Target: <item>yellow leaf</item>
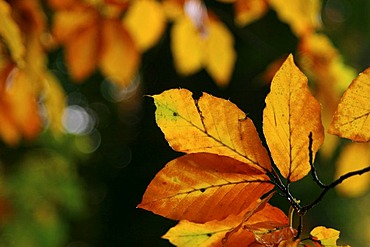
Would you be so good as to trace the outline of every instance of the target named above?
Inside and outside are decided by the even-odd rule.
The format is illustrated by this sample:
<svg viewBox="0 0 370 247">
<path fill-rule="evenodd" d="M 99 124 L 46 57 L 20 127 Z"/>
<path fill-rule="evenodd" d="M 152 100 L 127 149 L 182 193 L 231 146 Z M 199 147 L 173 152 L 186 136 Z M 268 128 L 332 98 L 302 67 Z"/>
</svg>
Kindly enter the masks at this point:
<svg viewBox="0 0 370 247">
<path fill-rule="evenodd" d="M 230 158 L 206 153 L 198 153 L 196 154 L 189 154 L 173 160 L 166 165 L 155 177 L 149 185 L 138 207 L 148 210 L 165 217 L 177 220 L 187 220 L 198 223 L 204 223 L 211 220 L 220 220 L 224 219 L 231 214 L 238 214 L 243 210 L 247 208 L 264 194 L 271 190 L 273 186 L 269 181 L 267 176 L 252 168 L 240 162 Z"/>
<path fill-rule="evenodd" d="M 171 47 L 174 58 L 174 63 L 178 72 L 184 75 L 189 75 L 195 73 L 204 67 L 219 86 L 225 86 L 229 81 L 233 71 L 236 55 L 233 47 L 234 43 L 233 37 L 223 23 L 213 19 L 208 19 L 208 18 L 197 24 L 194 20 L 185 15 L 176 19 L 171 31 Z"/>
<path fill-rule="evenodd" d="M 312 32 L 321 26 L 320 18 L 321 4 L 320 0 L 268 0 L 270 5 L 276 12 L 281 21 L 285 22 L 290 25 L 292 31 L 297 37 L 301 37 L 308 33 Z"/>
<path fill-rule="evenodd" d="M 229 81 L 233 71 L 236 55 L 233 47 L 234 43 L 234 39 L 228 30 L 221 22 L 217 22 L 211 19 L 208 28 L 207 35 L 204 58 L 205 67 L 218 86 L 222 87 L 227 85 Z"/>
<path fill-rule="evenodd" d="M 174 150 L 189 153 L 207 152 L 227 156 L 242 162 L 248 164 L 261 171 L 271 170 L 270 160 L 266 150 L 263 146 L 253 123 L 237 106 L 226 100 L 214 97 L 206 93 L 196 102 L 192 97 L 192 93 L 185 89 L 173 89 L 163 92 L 162 94 L 153 96 L 157 108 L 156 113 L 156 120 L 158 125 L 161 129 L 170 145 Z"/>
<path fill-rule="evenodd" d="M 54 133 L 60 133 L 63 129 L 62 120 L 63 112 L 65 107 L 66 101 L 65 95 L 63 89 L 57 80 L 54 75 L 49 72 L 44 75 L 45 78 L 43 88 L 44 98 L 43 102 L 45 106 L 48 120 L 50 128 Z"/>
<path fill-rule="evenodd" d="M 258 244 L 252 231 L 249 227 L 258 226 L 273 230 L 275 227 L 279 227 L 287 224 L 288 220 L 284 213 L 277 208 L 267 204 L 256 212 L 249 218 L 245 220 L 245 215 L 257 208 L 261 202 L 256 201 L 238 215 L 228 215 L 225 219 L 217 221 L 218 220 L 209 221 L 203 224 L 186 221 L 180 221 L 179 224 L 169 230 L 162 238 L 168 239 L 173 244 L 177 246 L 189 247 L 198 246 L 221 246 L 225 247 L 244 246 L 250 246 L 251 243 L 254 246 L 263 246 Z M 241 223 L 247 228 L 239 227 Z"/>
<path fill-rule="evenodd" d="M 274 77 L 271 86 L 271 90 L 266 99 L 266 106 L 263 112 L 263 131 L 273 159 L 281 174 L 290 181 L 296 181 L 302 178 L 310 171 L 309 156 L 309 136 L 312 132 L 312 151 L 313 159 L 324 139 L 324 134 L 323 127 L 321 123 L 321 109 L 320 105 L 310 93 L 307 83 L 307 78 L 296 66 L 293 60 L 293 56 L 290 54 Z"/>
<path fill-rule="evenodd" d="M 238 0 L 234 3 L 235 15 L 236 15 L 235 20 L 238 25 L 246 25 L 262 17 L 268 10 L 268 5 L 266 1 L 267 0 L 249 0 L 247 1 L 243 0 Z"/>
<path fill-rule="evenodd" d="M 344 147 L 344 148 L 340 154 L 336 166 L 336 173 L 335 177 L 338 178 L 343 175 L 349 172 L 362 169 L 370 165 L 370 143 L 351 143 Z M 345 195 L 354 197 L 359 196 L 367 192 L 369 188 L 370 182 L 370 173 L 366 173 L 359 176 L 352 177 L 347 179 L 340 184 L 336 188 L 339 192 Z"/>
<path fill-rule="evenodd" d="M 227 232 L 237 225 L 241 221 L 242 216 L 238 217 L 234 215 L 230 215 L 225 219 L 221 221 L 213 221 L 207 222 L 203 224 L 195 223 L 187 221 L 180 221 L 176 226 L 171 228 L 162 238 L 168 239 L 173 245 L 180 247 L 206 247 L 213 246 L 211 247 L 236 246 L 247 246 L 250 244 L 255 242 L 254 238 L 253 233 L 246 231 L 240 230 L 235 234 L 233 235 L 233 239 L 229 240 L 225 246 L 222 242 L 222 240 Z"/>
<path fill-rule="evenodd" d="M 112 19 L 104 20 L 102 24 L 103 26 L 101 35 L 102 39 L 100 59 L 100 67 L 104 75 L 114 82 L 122 86 L 126 86 L 130 84 L 135 75 L 136 75 L 139 63 L 139 55 L 136 47 L 131 37 L 120 21 Z"/>
<path fill-rule="evenodd" d="M 185 17 L 178 19 L 173 25 L 171 32 L 171 47 L 172 53 L 174 57 L 174 64 L 178 72 L 184 75 L 189 75 L 198 71 L 202 68 L 203 64 L 203 49 L 204 45 L 203 44 L 204 40 L 200 37 L 198 31 L 189 18 Z"/>
<path fill-rule="evenodd" d="M 370 92 L 370 68 L 368 68 L 355 79 L 353 81 L 342 97 L 337 109 L 334 115 L 333 120 L 328 130 L 329 133 L 360 142 L 370 142 L 370 102 L 369 98 Z"/>
<path fill-rule="evenodd" d="M 337 245 L 336 243 L 339 238 L 339 236 L 340 232 L 336 230 L 331 228 L 327 228 L 322 226 L 317 226 L 319 227 L 315 227 L 310 233 L 311 237 L 315 240 L 319 241 L 323 246 L 324 247 L 337 247 Z"/>
<path fill-rule="evenodd" d="M 13 59 L 18 65 L 22 67 L 24 62 L 23 59 L 24 59 L 25 49 L 22 39 L 22 35 L 20 30 L 18 26 L 12 18 L 11 15 L 11 8 L 6 1 L 0 0 L 0 37 L 2 37 L 8 46 Z"/>
<path fill-rule="evenodd" d="M 139 0 L 133 2 L 133 3 L 128 10 L 123 20 L 124 25 L 125 25 L 132 36 L 138 48 L 142 51 L 144 51 L 153 46 L 160 38 L 164 30 L 166 22 L 165 15 L 162 9 L 160 4 L 156 1 L 150 0 Z"/>
</svg>

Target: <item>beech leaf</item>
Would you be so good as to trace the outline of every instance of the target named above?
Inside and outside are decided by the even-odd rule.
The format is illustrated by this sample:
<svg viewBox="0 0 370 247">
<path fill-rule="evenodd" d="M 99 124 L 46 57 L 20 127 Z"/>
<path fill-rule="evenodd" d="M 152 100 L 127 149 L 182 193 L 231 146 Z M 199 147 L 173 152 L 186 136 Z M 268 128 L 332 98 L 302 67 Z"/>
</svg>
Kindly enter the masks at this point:
<svg viewBox="0 0 370 247">
<path fill-rule="evenodd" d="M 353 80 L 349 87 L 345 92 L 341 99 L 337 109 L 334 115 L 333 120 L 328 130 L 329 133 L 360 142 L 370 142 L 370 67 L 360 74 L 357 78 Z"/>
<path fill-rule="evenodd" d="M 165 15 L 164 11 L 163 11 L 159 2 L 151 0 L 140 0 L 138 1 L 134 1 L 128 10 L 123 20 L 124 25 L 126 26 L 133 38 L 137 46 L 141 51 L 145 51 L 156 43 L 160 39 L 165 27 L 166 22 Z"/>
<path fill-rule="evenodd" d="M 319 227 L 315 227 L 310 233 L 312 239 L 319 241 L 322 245 L 324 247 L 337 247 L 337 245 L 336 243 L 339 238 L 339 236 L 340 232 L 336 230 L 331 228 L 327 228 L 323 226 L 317 226 Z"/>
<path fill-rule="evenodd" d="M 187 247 L 200 246 L 221 246 L 225 247 L 232 246 L 249 246 L 249 244 L 255 244 L 252 246 L 259 246 L 254 234 L 252 230 L 257 230 L 252 226 L 264 227 L 271 230 L 275 227 L 286 225 L 288 220 L 284 213 L 279 209 L 268 204 L 264 203 L 264 206 L 256 210 L 261 204 L 261 200 L 255 201 L 246 209 L 237 215 L 230 215 L 222 220 L 217 220 L 209 221 L 203 224 L 190 222 L 185 220 L 179 222 L 179 224 L 169 230 L 162 238 L 168 239 L 173 244 L 177 246 Z M 246 219 L 244 215 L 248 215 L 252 216 Z M 246 228 L 239 227 L 242 223 Z"/>
<path fill-rule="evenodd" d="M 25 48 L 22 39 L 21 32 L 18 26 L 11 16 L 11 8 L 6 1 L 0 0 L 0 37 L 2 37 L 8 46 L 10 51 L 11 56 L 18 65 L 22 66 L 24 62 Z"/>
<path fill-rule="evenodd" d="M 185 89 L 172 89 L 153 96 L 157 108 L 156 113 L 156 120 L 171 147 L 175 150 L 187 153 L 193 153 L 204 152 L 222 155 L 230 157 L 242 162 L 248 164 L 261 171 L 271 170 L 270 159 L 265 148 L 263 146 L 253 123 L 237 106 L 229 101 L 215 97 L 205 93 L 196 102 L 192 97 L 192 93 Z"/>
<path fill-rule="evenodd" d="M 324 139 L 324 132 L 321 120 L 321 109 L 320 105 L 317 101 L 310 93 L 307 83 L 307 78 L 297 67 L 294 63 L 292 55 L 289 55 L 272 80 L 270 93 L 266 97 L 266 106 L 263 112 L 263 131 L 273 159 L 281 174 L 290 181 L 296 181 L 302 178 L 310 171 L 309 154 L 310 133 L 312 133 L 312 151 L 313 159 Z"/>
<path fill-rule="evenodd" d="M 165 217 L 176 220 L 187 220 L 198 223 L 204 223 L 211 220 L 220 220 L 224 219 L 231 214 L 238 214 L 249 206 L 263 195 L 273 188 L 268 177 L 260 172 L 240 162 L 230 158 L 206 153 L 200 153 L 185 155 L 169 162 L 155 177 L 149 185 L 138 207 L 148 210 Z"/>
</svg>

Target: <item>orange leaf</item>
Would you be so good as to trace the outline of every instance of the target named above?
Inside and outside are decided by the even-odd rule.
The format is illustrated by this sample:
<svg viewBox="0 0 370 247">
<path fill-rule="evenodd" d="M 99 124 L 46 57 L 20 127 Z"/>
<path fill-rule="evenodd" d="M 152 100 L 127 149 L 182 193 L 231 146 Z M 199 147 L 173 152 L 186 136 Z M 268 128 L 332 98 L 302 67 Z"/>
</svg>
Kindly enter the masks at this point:
<svg viewBox="0 0 370 247">
<path fill-rule="evenodd" d="M 95 70 L 97 62 L 98 56 L 99 32 L 95 26 L 90 26 L 85 29 L 80 31 L 76 36 L 68 41 L 66 48 L 66 60 L 69 66 L 69 70 L 73 78 L 78 81 L 85 79 Z"/>
<path fill-rule="evenodd" d="M 174 89 L 163 92 L 162 94 L 153 96 L 157 108 L 156 113 L 156 120 L 158 125 L 164 133 L 167 140 L 174 150 L 189 153 L 205 152 L 227 156 L 242 162 L 248 164 L 261 171 L 271 170 L 270 159 L 265 148 L 262 145 L 255 127 L 250 119 L 235 105 L 229 101 L 214 97 L 206 93 L 196 102 L 192 97 L 192 93 L 185 89 Z"/>
<path fill-rule="evenodd" d="M 258 215 L 253 214 L 261 202 L 254 201 L 250 206 L 238 215 L 230 215 L 222 220 L 217 220 L 209 221 L 203 224 L 186 221 L 180 221 L 179 224 L 169 230 L 162 238 L 169 239 L 171 243 L 177 246 L 187 247 L 200 246 L 221 246 L 225 247 L 238 246 L 251 246 L 250 243 L 254 246 L 263 246 L 256 242 L 255 237 L 252 231 L 239 227 L 241 222 L 244 223 L 245 215 L 249 212 L 253 212 L 247 221 L 251 220 L 255 224 L 260 226 L 265 225 L 271 228 L 272 230 L 274 225 L 277 227 L 286 224 L 288 220 L 284 213 L 277 208 L 273 207 L 269 204 L 265 204 L 265 207 L 258 209 L 260 210 Z M 274 217 L 267 220 L 266 214 Z M 264 221 L 268 221 L 266 225 Z M 268 213 L 272 210 L 273 213 Z M 228 233 L 233 232 L 233 235 Z"/>
<path fill-rule="evenodd" d="M 180 220 L 187 220 L 199 223 L 204 223 L 211 220 L 222 220 L 231 214 L 238 214 L 254 202 L 264 194 L 272 189 L 273 185 L 269 182 L 269 178 L 258 171 L 240 162 L 230 158 L 206 153 L 199 153 L 186 155 L 169 162 L 156 176 L 149 185 L 138 207 L 142 208 L 171 219 Z"/>
<path fill-rule="evenodd" d="M 112 19 L 108 20 L 104 20 L 102 24 L 103 26 L 101 35 L 102 39 L 100 59 L 100 66 L 103 73 L 106 76 L 111 80 L 122 86 L 128 86 L 136 74 L 139 63 L 139 55 L 135 45 L 132 39 L 120 21 Z"/>
<path fill-rule="evenodd" d="M 271 90 L 266 99 L 266 107 L 263 113 L 263 130 L 274 161 L 283 176 L 293 182 L 298 180 L 305 176 L 310 170 L 309 157 L 309 136 L 311 132 L 313 141 L 312 146 L 313 157 L 323 142 L 324 136 L 323 127 L 321 123 L 321 109 L 320 105 L 310 93 L 307 84 L 307 77 L 295 66 L 293 59 L 293 55 L 289 56 L 276 74 L 271 84 Z"/>
<path fill-rule="evenodd" d="M 251 0 L 247 1 L 243 0 L 237 0 L 234 4 L 235 13 L 236 15 L 235 20 L 238 25 L 246 25 L 262 17 L 268 10 L 268 5 L 266 1 L 264 0 Z"/>
<path fill-rule="evenodd" d="M 368 68 L 355 79 L 353 81 L 342 97 L 328 131 L 329 133 L 337 135 L 341 137 L 348 138 L 354 141 L 363 142 L 370 142 L 370 102 L 369 98 L 370 92 L 370 68 Z"/>
</svg>

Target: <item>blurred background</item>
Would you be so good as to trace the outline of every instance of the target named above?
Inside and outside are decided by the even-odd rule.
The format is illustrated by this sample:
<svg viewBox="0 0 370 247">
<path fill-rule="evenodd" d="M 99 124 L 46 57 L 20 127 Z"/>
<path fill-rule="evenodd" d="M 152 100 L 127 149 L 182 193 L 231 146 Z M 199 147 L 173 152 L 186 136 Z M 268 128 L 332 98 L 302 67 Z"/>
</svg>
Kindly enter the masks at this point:
<svg viewBox="0 0 370 247">
<path fill-rule="evenodd" d="M 308 77 L 312 91 L 323 105 L 323 122 L 328 121 L 344 90 L 358 73 L 370 66 L 370 1 L 364 0 L 294 1 L 255 1 L 232 0 L 216 1 L 174 0 L 162 1 L 148 0 L 10 1 L 0 1 L 0 246 L 57 246 L 80 247 L 115 246 L 171 246 L 169 242 L 160 238 L 175 222 L 136 208 L 146 188 L 155 175 L 167 162 L 181 155 L 170 148 L 155 121 L 155 106 L 150 96 L 171 88 L 187 88 L 198 97 L 204 92 L 230 100 L 247 113 L 257 127 L 262 139 L 262 110 L 272 77 L 288 53 L 293 53 L 297 64 Z M 305 218 L 304 232 L 306 236 L 314 225 L 324 225 L 341 231 L 341 242 L 355 246 L 370 246 L 369 184 L 370 177 L 366 174 L 347 183 L 340 189 L 330 191 L 319 205 L 312 209 Z M 370 150 L 367 144 L 352 147 L 351 142 L 328 136 L 316 162 L 319 175 L 326 184 L 348 171 L 368 166 L 370 161 Z M 292 185 L 293 195 L 306 205 L 316 198 L 320 191 L 308 177 Z M 288 212 L 289 206 L 282 198 L 276 197 L 270 203 Z"/>
</svg>

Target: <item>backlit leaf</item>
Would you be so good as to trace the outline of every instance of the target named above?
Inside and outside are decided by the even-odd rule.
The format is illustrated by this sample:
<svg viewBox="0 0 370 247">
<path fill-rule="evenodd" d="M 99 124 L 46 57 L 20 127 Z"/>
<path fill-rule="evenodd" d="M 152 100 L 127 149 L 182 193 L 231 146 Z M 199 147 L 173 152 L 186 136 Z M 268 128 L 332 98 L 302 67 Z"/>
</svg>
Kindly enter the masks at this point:
<svg viewBox="0 0 370 247">
<path fill-rule="evenodd" d="M 12 18 L 11 15 L 11 9 L 7 2 L 3 0 L 0 0 L 0 37 L 2 37 L 8 46 L 12 57 L 18 65 L 22 66 L 24 62 L 23 60 L 25 52 L 25 48 L 23 43 L 21 34 L 20 30 L 18 26 Z"/>
<path fill-rule="evenodd" d="M 348 138 L 354 141 L 363 142 L 370 142 L 370 97 L 369 99 L 370 91 L 370 67 L 360 74 L 357 78 L 353 80 L 351 84 L 342 97 L 334 116 L 333 120 L 328 131 L 329 133 L 337 135 L 341 137 Z"/>
<path fill-rule="evenodd" d="M 213 20 L 210 20 L 207 36 L 207 40 L 205 48 L 205 53 L 204 57 L 206 69 L 215 81 L 217 85 L 222 87 L 227 85 L 230 79 L 231 75 L 233 71 L 236 54 L 234 50 L 234 40 L 232 36 L 225 26 L 221 22 L 217 22 Z"/>
<path fill-rule="evenodd" d="M 246 209 L 237 215 L 230 215 L 224 219 L 217 221 L 218 220 L 209 221 L 203 224 L 186 221 L 180 221 L 179 224 L 169 230 L 162 238 L 169 239 L 171 243 L 177 246 L 189 247 L 196 246 L 221 246 L 225 247 L 240 246 L 249 246 L 249 244 L 253 244 L 253 246 L 263 246 L 258 244 L 252 231 L 246 226 L 263 226 L 269 229 L 287 224 L 288 220 L 284 213 L 280 210 L 268 204 L 261 208 L 258 214 L 251 214 L 252 216 L 247 219 L 244 218 L 246 214 L 254 209 L 260 202 L 255 201 Z M 245 224 L 246 228 L 238 227 L 241 223 Z M 234 234 L 229 234 L 232 230 Z M 268 216 L 272 216 L 272 218 L 268 218 Z M 251 225 L 247 223 L 251 221 Z"/>
<path fill-rule="evenodd" d="M 309 156 L 309 136 L 311 132 L 313 141 L 312 146 L 313 157 L 323 142 L 324 136 L 323 127 L 321 123 L 321 109 L 320 105 L 310 93 L 307 83 L 307 77 L 295 66 L 293 59 L 293 55 L 289 56 L 276 74 L 271 84 L 271 90 L 266 99 L 266 107 L 263 113 L 263 130 L 274 161 L 283 176 L 291 181 L 297 181 L 306 175 L 310 171 Z"/>
<path fill-rule="evenodd" d="M 234 3 L 235 15 L 236 15 L 235 20 L 238 25 L 246 25 L 262 17 L 268 10 L 268 6 L 267 1 L 263 0 L 247 0 L 249 1 L 242 0 L 238 0 Z"/>
<path fill-rule="evenodd" d="M 205 93 L 197 102 L 192 97 L 192 93 L 185 89 L 171 89 L 153 97 L 157 108 L 156 113 L 156 120 L 158 125 L 165 135 L 167 141 L 174 150 L 189 153 L 205 152 L 227 156 L 248 164 L 262 171 L 271 170 L 270 160 L 266 150 L 263 146 L 253 123 L 236 105 L 226 100 L 214 97 Z"/>
<path fill-rule="evenodd" d="M 219 86 L 224 86 L 229 82 L 233 69 L 236 56 L 233 46 L 234 42 L 233 37 L 223 23 L 212 18 L 203 18 L 201 19 L 193 17 L 196 21 L 185 15 L 184 15 L 177 18 L 171 30 L 171 47 L 174 58 L 174 63 L 178 72 L 185 75 L 189 75 L 199 71 L 200 69 L 205 68 Z"/>
<path fill-rule="evenodd" d="M 349 172 L 362 169 L 370 165 L 370 143 L 351 143 L 346 145 L 339 155 L 336 166 L 336 173 L 335 177 L 338 178 L 343 175 Z M 336 187 L 339 192 L 347 196 L 353 196 L 351 197 L 359 196 L 367 192 L 370 186 L 370 173 L 366 173 L 359 176 L 355 176 L 344 181 Z"/>
<path fill-rule="evenodd" d="M 139 55 L 136 47 L 131 37 L 120 21 L 111 19 L 113 20 L 104 20 L 101 36 L 102 35 L 102 45 L 100 57 L 100 66 L 103 73 L 108 78 L 122 86 L 127 86 L 133 79 L 137 72 L 139 61 Z"/>
<path fill-rule="evenodd" d="M 204 223 L 211 220 L 222 220 L 231 214 L 238 214 L 249 206 L 263 195 L 272 189 L 273 185 L 269 182 L 269 178 L 258 171 L 240 162 L 230 158 L 206 153 L 199 153 L 185 155 L 170 162 L 159 172 L 149 185 L 138 207 L 148 210 L 165 217 L 177 220 L 187 220 L 198 223 Z"/>
<path fill-rule="evenodd" d="M 144 51 L 154 45 L 160 38 L 164 30 L 166 22 L 164 13 L 162 9 L 160 4 L 156 1 L 152 0 L 141 0 L 137 1 L 134 1 L 132 5 L 128 10 L 125 16 L 123 21 L 128 30 L 133 37 L 136 44 L 141 51 Z"/>
<path fill-rule="evenodd" d="M 293 32 L 297 37 L 301 37 L 308 33 L 312 32 L 321 26 L 320 17 L 320 12 L 321 4 L 320 0 L 269 0 L 269 5 L 276 11 L 278 16 L 280 20 L 289 24 Z"/>
<path fill-rule="evenodd" d="M 319 241 L 322 245 L 324 247 L 337 247 L 337 245 L 336 243 L 339 238 L 339 236 L 340 232 L 336 230 L 331 228 L 327 228 L 322 226 L 317 226 L 319 227 L 315 227 L 310 233 L 312 239 Z"/>
</svg>

